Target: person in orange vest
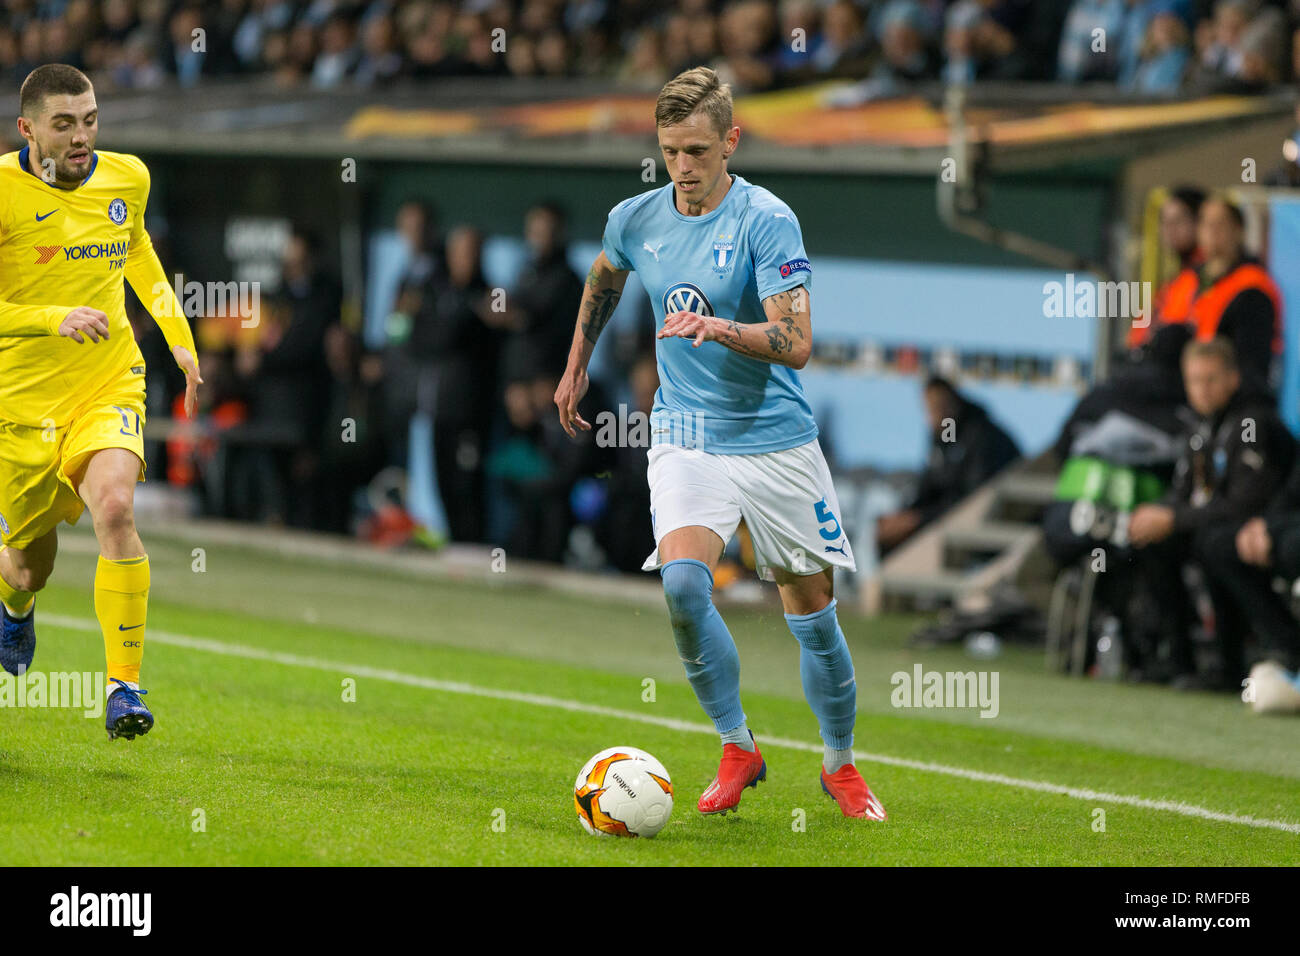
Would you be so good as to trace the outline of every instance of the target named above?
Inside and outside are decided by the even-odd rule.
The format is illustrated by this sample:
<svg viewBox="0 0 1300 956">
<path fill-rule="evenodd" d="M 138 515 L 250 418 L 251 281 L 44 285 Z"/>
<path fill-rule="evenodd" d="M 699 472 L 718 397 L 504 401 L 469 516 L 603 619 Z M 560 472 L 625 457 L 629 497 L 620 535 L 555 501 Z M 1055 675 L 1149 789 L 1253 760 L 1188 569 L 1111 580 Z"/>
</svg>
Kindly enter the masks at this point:
<svg viewBox="0 0 1300 956">
<path fill-rule="evenodd" d="M 1222 335 L 1233 343 L 1241 372 L 1243 391 L 1254 396 L 1271 398 L 1274 390 L 1273 374 L 1275 358 L 1282 351 L 1282 299 L 1276 284 L 1257 260 L 1247 255 L 1244 246 L 1244 219 L 1239 208 L 1221 195 L 1210 196 L 1201 206 L 1196 227 L 1200 261 L 1192 261 L 1160 291 L 1148 326 L 1133 325 L 1128 342 L 1131 347 L 1143 346 L 1158 340 L 1163 326 L 1182 324 L 1200 342 Z"/>
</svg>

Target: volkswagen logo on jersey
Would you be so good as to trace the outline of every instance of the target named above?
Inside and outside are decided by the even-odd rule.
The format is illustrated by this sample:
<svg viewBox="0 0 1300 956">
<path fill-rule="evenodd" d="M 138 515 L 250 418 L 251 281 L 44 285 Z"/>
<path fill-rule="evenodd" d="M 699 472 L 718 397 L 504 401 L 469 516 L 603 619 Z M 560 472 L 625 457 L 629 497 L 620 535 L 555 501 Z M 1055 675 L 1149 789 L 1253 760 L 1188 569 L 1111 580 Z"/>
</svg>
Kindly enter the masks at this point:
<svg viewBox="0 0 1300 956">
<path fill-rule="evenodd" d="M 691 311 L 703 316 L 713 316 L 714 312 L 711 304 L 701 289 L 692 283 L 680 282 L 670 287 L 663 296 L 663 306 L 665 316 L 682 311 Z"/>
<path fill-rule="evenodd" d="M 127 207 L 125 202 L 120 198 L 114 198 L 108 206 L 108 214 L 113 223 L 120 225 L 124 223 L 127 217 Z"/>
</svg>

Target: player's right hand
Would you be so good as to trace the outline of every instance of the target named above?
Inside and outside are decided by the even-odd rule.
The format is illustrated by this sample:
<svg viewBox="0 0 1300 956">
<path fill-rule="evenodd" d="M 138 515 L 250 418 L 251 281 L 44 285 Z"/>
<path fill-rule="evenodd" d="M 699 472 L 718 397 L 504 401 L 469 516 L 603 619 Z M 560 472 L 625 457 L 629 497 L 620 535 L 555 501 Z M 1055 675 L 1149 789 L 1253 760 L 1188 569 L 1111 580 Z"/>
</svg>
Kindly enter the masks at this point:
<svg viewBox="0 0 1300 956">
<path fill-rule="evenodd" d="M 93 343 L 109 339 L 107 315 L 103 312 L 89 307 L 78 307 L 69 312 L 59 327 L 58 334 L 72 339 L 79 344 L 84 342 L 83 334 Z"/>
<path fill-rule="evenodd" d="M 586 393 L 589 386 L 589 380 L 585 369 L 566 370 L 557 388 L 554 398 L 562 426 L 570 437 L 576 437 L 575 424 L 585 430 L 590 430 L 591 426 L 578 413 L 578 404 Z"/>
</svg>

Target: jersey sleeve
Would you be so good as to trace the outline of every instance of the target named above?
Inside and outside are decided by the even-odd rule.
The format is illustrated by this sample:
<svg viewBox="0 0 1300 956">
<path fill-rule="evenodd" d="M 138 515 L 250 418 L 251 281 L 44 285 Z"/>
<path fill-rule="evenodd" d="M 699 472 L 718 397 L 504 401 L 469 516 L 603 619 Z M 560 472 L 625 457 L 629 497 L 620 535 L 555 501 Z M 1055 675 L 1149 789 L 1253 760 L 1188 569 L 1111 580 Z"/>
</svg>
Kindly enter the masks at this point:
<svg viewBox="0 0 1300 956">
<path fill-rule="evenodd" d="M 31 337 L 58 334 L 58 329 L 63 319 L 74 307 L 44 304 L 40 305 L 16 303 L 0 299 L 0 337 Z M 0 243 L 4 242 L 10 229 L 13 216 L 12 205 L 6 190 L 0 190 Z"/>
<path fill-rule="evenodd" d="M 66 315 L 73 310 L 73 307 L 21 304 L 0 300 L 0 337 L 30 337 L 48 335 L 56 335 L 59 326 Z"/>
<path fill-rule="evenodd" d="M 182 306 L 164 272 L 145 226 L 145 215 L 150 184 L 147 168 L 141 162 L 138 167 L 142 182 L 140 198 L 136 205 L 129 250 L 124 270 L 127 280 L 162 331 L 169 347 L 184 346 L 194 355 L 196 351 L 193 336 Z"/>
<path fill-rule="evenodd" d="M 612 209 L 608 215 L 602 241 L 602 248 L 607 258 L 617 269 L 627 271 L 633 270 L 633 265 L 623 252 L 623 223 L 624 203 L 620 203 Z"/>
<path fill-rule="evenodd" d="M 757 293 L 760 301 L 778 293 L 803 285 L 811 290 L 811 268 L 804 246 L 801 231 L 796 218 L 788 208 L 768 208 L 754 209 L 757 219 L 754 225 L 750 245 Z"/>
</svg>

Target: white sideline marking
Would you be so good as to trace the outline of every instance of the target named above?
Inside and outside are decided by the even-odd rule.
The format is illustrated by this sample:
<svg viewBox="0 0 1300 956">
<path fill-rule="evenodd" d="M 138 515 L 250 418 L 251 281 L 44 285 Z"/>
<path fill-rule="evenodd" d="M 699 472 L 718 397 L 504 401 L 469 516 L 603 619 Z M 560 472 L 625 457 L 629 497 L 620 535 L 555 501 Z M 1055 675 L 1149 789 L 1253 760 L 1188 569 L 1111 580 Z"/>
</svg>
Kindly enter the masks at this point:
<svg viewBox="0 0 1300 956">
<path fill-rule="evenodd" d="M 155 630 L 149 630 L 149 641 L 219 654 L 364 677 L 433 690 L 508 701 L 622 719 L 680 731 L 717 735 L 712 725 L 633 712 L 544 695 L 484 687 L 375 668 Z M 1015 777 L 930 762 L 854 751 L 855 761 L 865 761 L 1074 798 L 1087 801 L 1116 804 L 1221 822 L 1300 834 L 1300 824 L 1217 811 L 1179 801 L 1144 798 Z M 54 626 L 99 633 L 99 623 L 52 613 L 41 618 Z M 824 748 L 803 741 L 765 736 L 762 744 L 820 754 Z"/>
</svg>

